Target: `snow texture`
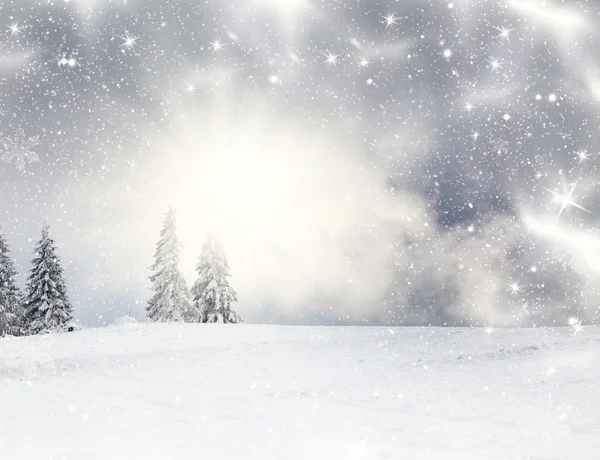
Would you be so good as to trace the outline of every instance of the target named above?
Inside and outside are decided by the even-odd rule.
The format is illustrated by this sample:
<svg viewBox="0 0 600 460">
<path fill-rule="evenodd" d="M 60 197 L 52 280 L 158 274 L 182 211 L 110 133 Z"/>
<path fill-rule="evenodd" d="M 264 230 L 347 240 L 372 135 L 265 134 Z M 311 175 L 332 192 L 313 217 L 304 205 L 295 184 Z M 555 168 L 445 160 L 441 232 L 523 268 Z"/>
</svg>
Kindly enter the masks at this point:
<svg viewBox="0 0 600 460">
<path fill-rule="evenodd" d="M 572 328 L 495 330 L 482 329 L 298 327 L 203 324 L 129 324 L 100 329 L 0 340 L 0 413 L 11 415 L 0 417 L 0 451 L 5 459 L 161 459 L 330 460 L 335 459 L 464 460 L 597 460 L 600 456 L 600 361 L 599 356 L 600 328 L 590 327 L 578 332 Z"/>
</svg>

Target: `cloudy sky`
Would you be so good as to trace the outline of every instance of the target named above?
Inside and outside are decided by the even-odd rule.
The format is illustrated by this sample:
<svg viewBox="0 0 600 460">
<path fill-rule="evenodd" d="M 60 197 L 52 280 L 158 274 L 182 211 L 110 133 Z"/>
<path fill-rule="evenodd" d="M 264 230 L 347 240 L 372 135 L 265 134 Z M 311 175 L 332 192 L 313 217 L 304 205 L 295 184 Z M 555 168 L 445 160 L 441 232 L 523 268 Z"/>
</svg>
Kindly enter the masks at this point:
<svg viewBox="0 0 600 460">
<path fill-rule="evenodd" d="M 600 82 L 600 5 L 587 1 L 529 0 L 400 0 L 238 0 L 187 1 L 143 0 L 11 0 L 0 4 L 0 145 L 5 161 L 0 163 L 0 224 L 11 244 L 24 280 L 40 228 L 46 220 L 59 247 L 78 319 L 85 325 L 104 325 L 127 313 L 143 319 L 146 299 L 150 298 L 149 269 L 163 216 L 169 206 L 176 208 L 183 249 L 181 267 L 191 285 L 194 280 L 194 265 L 205 236 L 211 231 L 220 237 L 232 266 L 232 283 L 240 298 L 238 310 L 246 321 L 296 324 L 535 325 L 598 321 L 600 299 L 600 234 L 596 222 L 600 209 L 598 186 Z"/>
</svg>

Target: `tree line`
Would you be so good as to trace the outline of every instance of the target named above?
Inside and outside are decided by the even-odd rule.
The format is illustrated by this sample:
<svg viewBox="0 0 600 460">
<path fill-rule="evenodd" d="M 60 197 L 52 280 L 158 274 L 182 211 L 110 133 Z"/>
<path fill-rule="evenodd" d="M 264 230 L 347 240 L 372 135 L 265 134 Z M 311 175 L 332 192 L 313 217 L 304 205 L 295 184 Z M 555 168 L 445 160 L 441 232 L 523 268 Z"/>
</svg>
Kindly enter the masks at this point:
<svg viewBox="0 0 600 460">
<path fill-rule="evenodd" d="M 190 291 L 179 267 L 179 256 L 182 245 L 177 236 L 175 211 L 171 208 L 166 214 L 154 257 L 155 261 L 151 268 L 153 273 L 150 278 L 155 294 L 149 301 L 146 309 L 148 318 L 154 322 L 190 322 L 213 323 L 240 323 L 243 319 L 232 309 L 232 304 L 237 301 L 237 296 L 229 281 L 230 275 L 228 262 L 222 247 L 215 238 L 209 237 L 204 244 L 196 266 L 197 278 Z"/>
<path fill-rule="evenodd" d="M 73 308 L 68 298 L 61 260 L 57 254 L 54 240 L 50 237 L 48 224 L 43 226 L 41 238 L 36 245 L 26 287 L 23 293 L 15 283 L 17 274 L 14 261 L 9 255 L 9 248 L 4 235 L 0 230 L 0 337 L 7 335 L 23 335 L 36 334 L 47 331 L 61 331 L 72 330 L 75 326 L 73 322 Z"/>
<path fill-rule="evenodd" d="M 232 304 L 237 301 L 237 296 L 229 281 L 229 265 L 221 244 L 214 238 L 210 236 L 204 244 L 196 266 L 197 279 L 190 290 L 179 268 L 179 256 L 182 245 L 177 236 L 175 211 L 170 208 L 166 215 L 157 245 L 150 278 L 154 294 L 148 302 L 146 313 L 151 322 L 157 322 L 242 323 L 242 318 L 232 309 Z M 10 249 L 4 235 L 0 230 L 0 337 L 7 335 L 15 336 L 37 334 L 43 332 L 63 332 L 76 328 L 73 318 L 73 308 L 68 298 L 61 260 L 56 251 L 54 240 L 50 237 L 48 224 L 43 226 L 40 239 L 36 244 L 25 290 L 21 292 L 16 282 L 17 273 L 14 261 L 10 256 Z"/>
</svg>

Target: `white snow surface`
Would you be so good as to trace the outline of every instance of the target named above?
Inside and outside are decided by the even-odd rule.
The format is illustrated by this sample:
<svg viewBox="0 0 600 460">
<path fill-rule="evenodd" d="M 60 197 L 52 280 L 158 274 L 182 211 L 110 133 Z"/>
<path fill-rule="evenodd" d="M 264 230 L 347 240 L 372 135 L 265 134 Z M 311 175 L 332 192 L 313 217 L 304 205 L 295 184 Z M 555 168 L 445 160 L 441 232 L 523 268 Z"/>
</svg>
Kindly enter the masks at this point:
<svg viewBox="0 0 600 460">
<path fill-rule="evenodd" d="M 434 328 L 300 327 L 248 325 L 165 324 L 125 324 L 70 333 L 0 340 L 0 459 L 203 459 L 264 459 L 549 460 L 600 460 L 600 328 L 554 328 L 497 330 Z"/>
</svg>

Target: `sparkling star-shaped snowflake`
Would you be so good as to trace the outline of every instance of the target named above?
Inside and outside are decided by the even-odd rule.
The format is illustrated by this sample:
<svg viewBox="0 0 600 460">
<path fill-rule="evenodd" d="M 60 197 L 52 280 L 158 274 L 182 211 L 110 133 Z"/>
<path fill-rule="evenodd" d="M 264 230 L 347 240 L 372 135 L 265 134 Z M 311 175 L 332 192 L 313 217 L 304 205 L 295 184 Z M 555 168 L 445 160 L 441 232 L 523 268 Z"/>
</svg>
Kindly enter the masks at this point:
<svg viewBox="0 0 600 460">
<path fill-rule="evenodd" d="M 14 163 L 17 170 L 22 171 L 24 170 L 27 163 L 31 163 L 39 161 L 39 156 L 31 150 L 39 144 L 39 138 L 38 136 L 26 138 L 23 129 L 19 128 L 17 135 L 13 138 L 7 137 L 3 137 L 0 141 L 2 145 L 2 150 L 0 150 L 0 160 L 1 160 L 7 163 Z"/>
</svg>

